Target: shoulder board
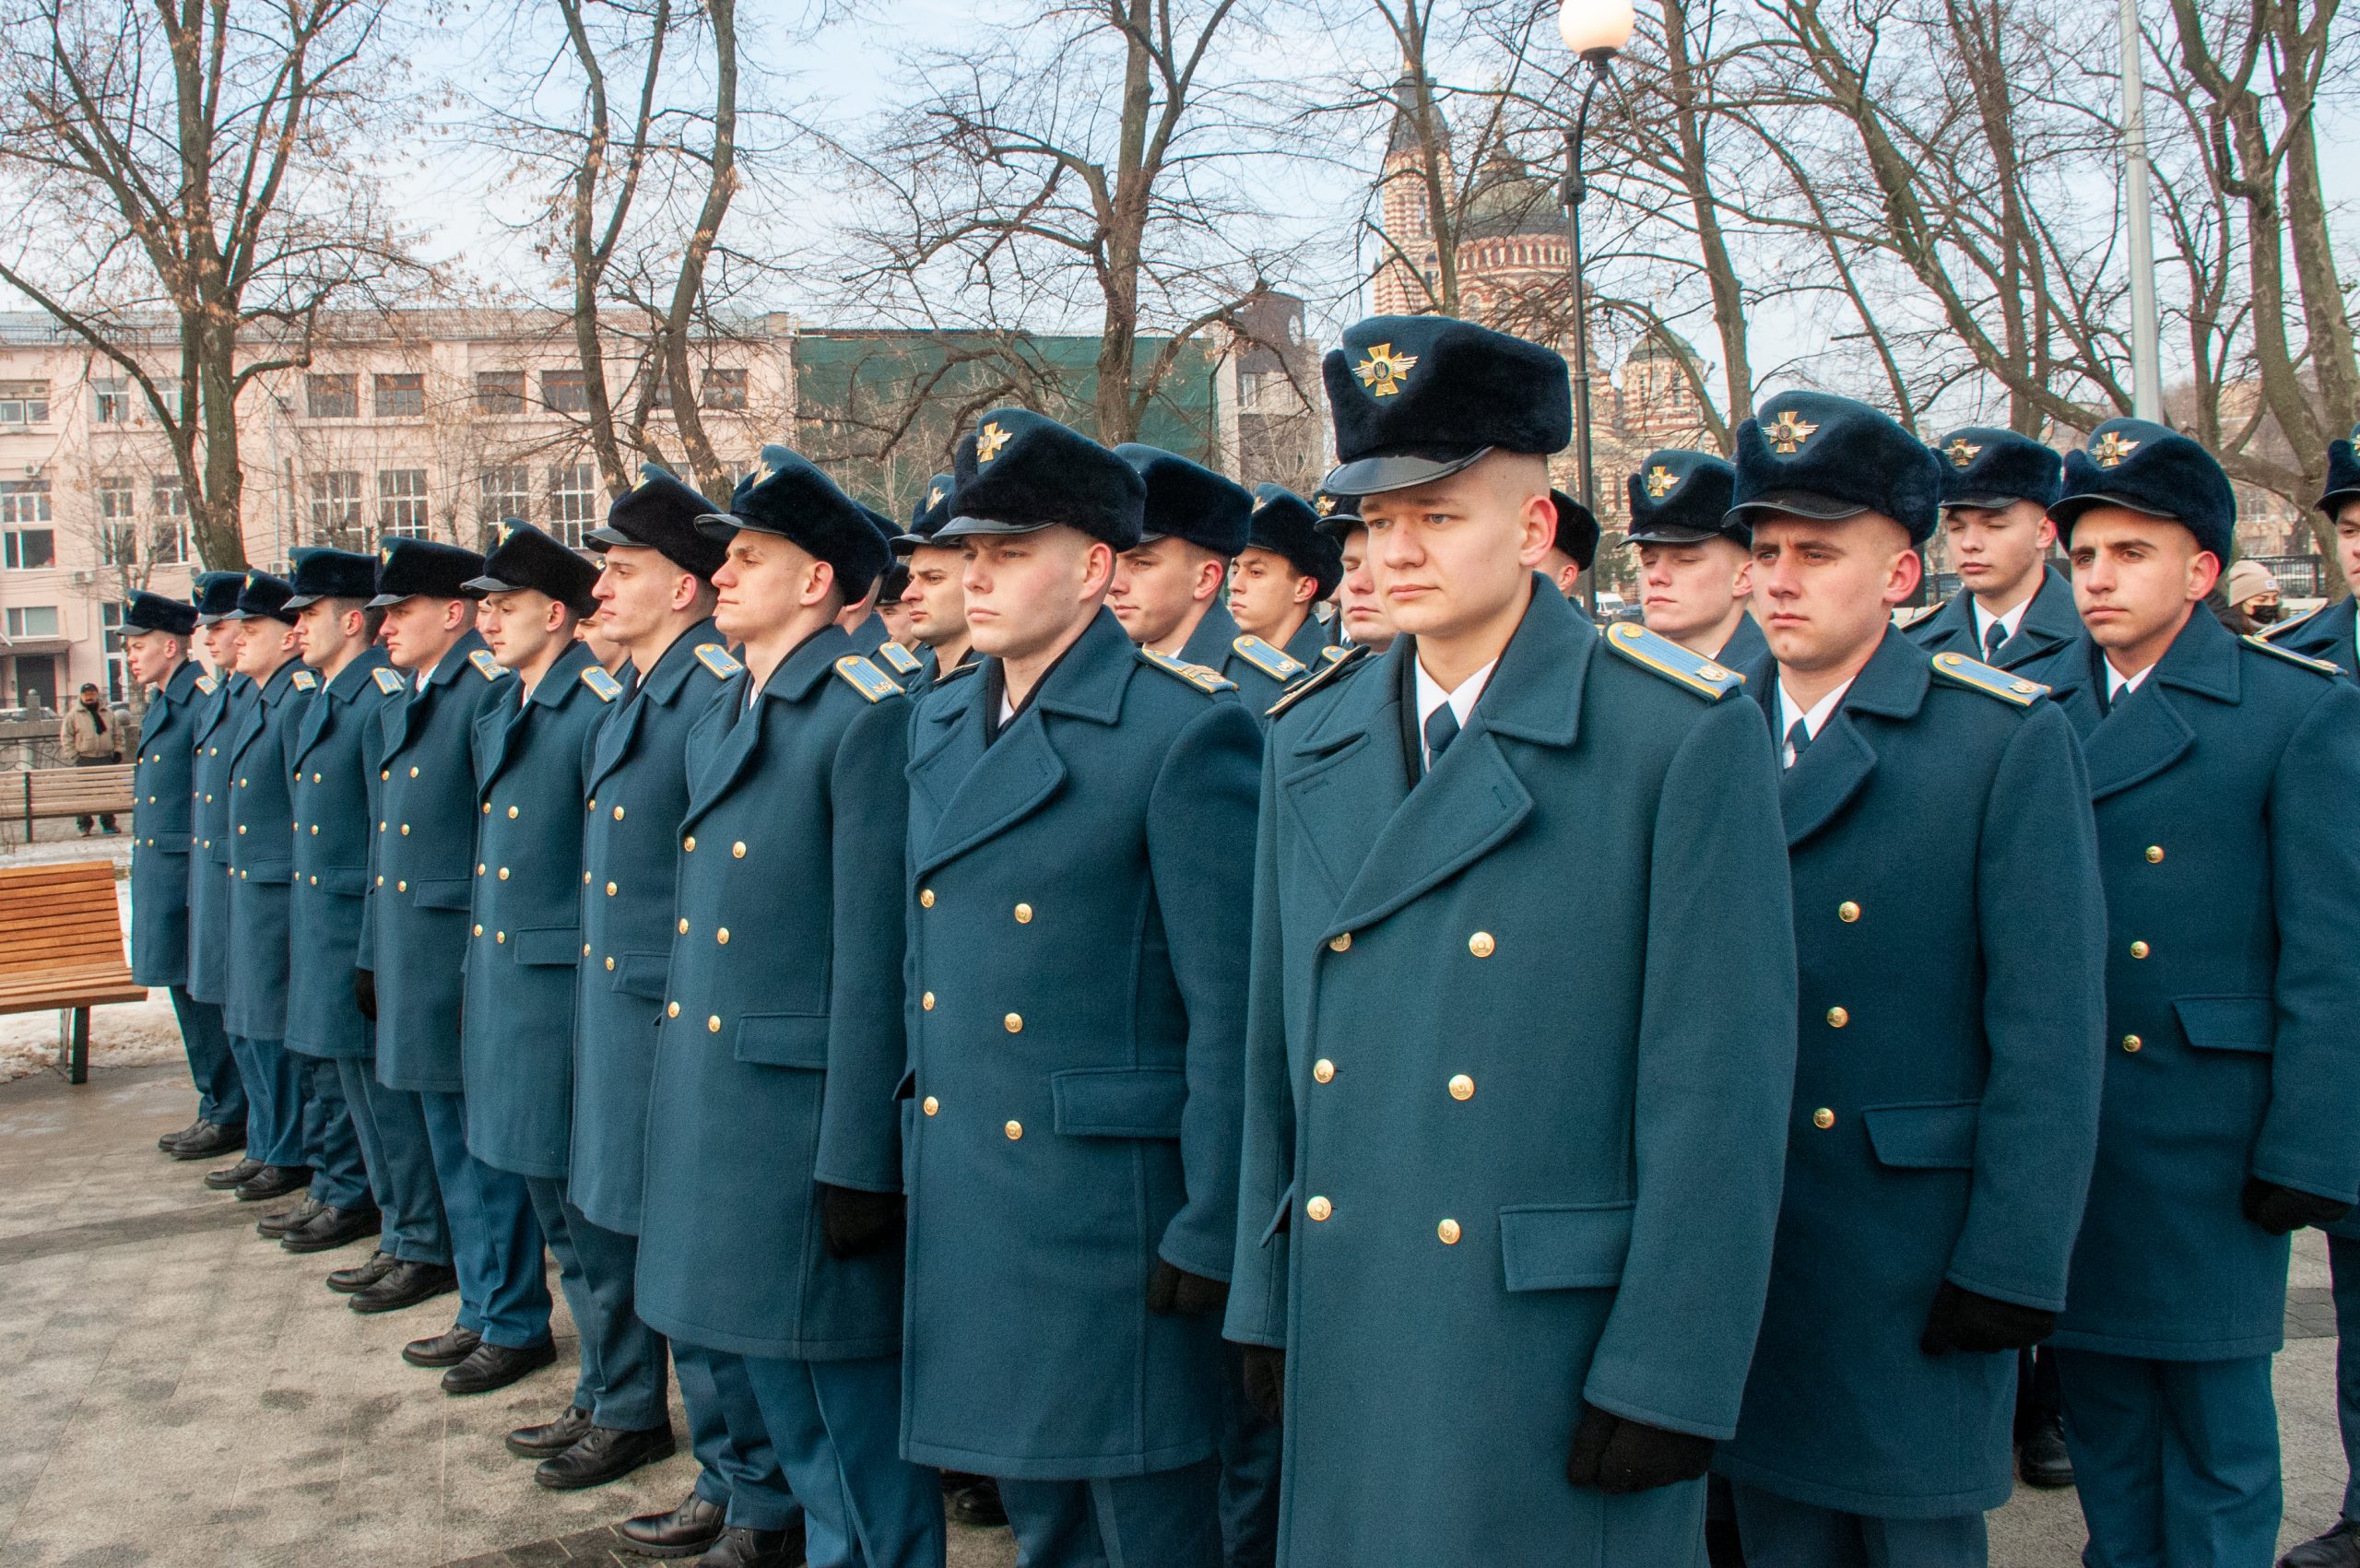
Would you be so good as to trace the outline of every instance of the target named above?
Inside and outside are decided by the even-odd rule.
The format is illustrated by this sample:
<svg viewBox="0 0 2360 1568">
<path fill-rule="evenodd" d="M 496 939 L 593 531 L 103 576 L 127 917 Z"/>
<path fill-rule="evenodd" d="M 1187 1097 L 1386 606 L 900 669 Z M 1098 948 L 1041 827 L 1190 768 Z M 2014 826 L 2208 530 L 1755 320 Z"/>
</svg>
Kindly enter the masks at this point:
<svg viewBox="0 0 2360 1568">
<path fill-rule="evenodd" d="M 1251 634 L 1244 634 L 1233 640 L 1233 650 L 1268 677 L 1282 682 L 1291 680 L 1309 667 L 1266 641 Z"/>
<path fill-rule="evenodd" d="M 374 682 L 380 690 L 388 695 L 399 694 L 405 688 L 406 683 L 402 675 L 392 667 L 380 666 L 372 673 Z"/>
<path fill-rule="evenodd" d="M 1329 644 L 1321 650 L 1321 658 L 1330 664 L 1341 661 L 1351 654 L 1351 647 L 1346 645 Z"/>
<path fill-rule="evenodd" d="M 2272 643 L 2303 626 L 2328 607 L 2323 605 L 2292 619 L 2275 624 L 2256 634 L 2264 643 Z"/>
<path fill-rule="evenodd" d="M 1605 631 L 1608 645 L 1631 661 L 1708 700 L 1716 701 L 1743 687 L 1743 677 L 1726 666 L 1697 654 L 1634 622 L 1616 622 Z"/>
<path fill-rule="evenodd" d="M 214 694 L 218 689 L 218 682 L 210 675 L 199 675 L 195 683 L 199 690 L 207 696 Z"/>
<path fill-rule="evenodd" d="M 2284 661 L 2329 677 L 2339 677 L 2342 673 L 2340 667 L 2330 662 L 2313 658 L 2279 646 L 2259 635 L 2248 635 L 2241 640 L 2248 645 Z"/>
<path fill-rule="evenodd" d="M 1943 653 L 1933 655 L 1930 661 L 1934 672 L 1962 685 L 2020 706 L 2029 706 L 2050 690 L 2047 686 L 1955 653 Z"/>
<path fill-rule="evenodd" d="M 604 702 L 612 703 L 623 691 L 622 684 L 602 667 L 594 664 L 584 667 L 581 674 L 581 682 Z"/>
<path fill-rule="evenodd" d="M 478 649 L 469 653 L 468 661 L 482 678 L 490 681 L 498 679 L 502 672 L 493 655 L 488 650 Z"/>
<path fill-rule="evenodd" d="M 1920 623 L 1929 619 L 1946 607 L 1949 601 L 1944 600 L 1924 607 L 1897 620 L 1895 624 L 1897 630 L 1908 631 Z"/>
<path fill-rule="evenodd" d="M 297 690 L 313 691 L 318 685 L 318 679 L 315 673 L 308 669 L 299 669 L 290 676 L 290 682 Z"/>
<path fill-rule="evenodd" d="M 837 659 L 833 664 L 834 672 L 868 701 L 874 703 L 888 696 L 898 694 L 902 689 L 891 678 L 867 659 L 857 654 L 847 654 Z"/>
<path fill-rule="evenodd" d="M 922 663 L 919 658 L 896 642 L 889 638 L 879 645 L 877 653 L 895 673 L 905 676 L 919 670 Z"/>
<path fill-rule="evenodd" d="M 1141 647 L 1137 650 L 1143 662 L 1207 693 L 1237 690 L 1235 683 L 1204 666 L 1186 663 L 1149 648 Z"/>
<path fill-rule="evenodd" d="M 726 679 L 738 674 L 743 667 L 720 643 L 709 643 L 697 645 L 694 656 L 714 676 Z"/>
<path fill-rule="evenodd" d="M 1348 646 L 1332 646 L 1323 652 L 1328 662 L 1318 670 L 1286 691 L 1278 701 L 1266 710 L 1266 716 L 1275 718 L 1312 693 L 1332 685 L 1346 672 L 1363 666 L 1373 651 L 1364 643 Z"/>
</svg>

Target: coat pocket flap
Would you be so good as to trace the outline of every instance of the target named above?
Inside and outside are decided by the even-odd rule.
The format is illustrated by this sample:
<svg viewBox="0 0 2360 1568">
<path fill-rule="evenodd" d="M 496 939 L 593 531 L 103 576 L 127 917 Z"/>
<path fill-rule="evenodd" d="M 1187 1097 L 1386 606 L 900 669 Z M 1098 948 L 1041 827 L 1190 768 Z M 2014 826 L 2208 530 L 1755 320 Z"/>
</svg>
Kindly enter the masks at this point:
<svg viewBox="0 0 2360 1568">
<path fill-rule="evenodd" d="M 318 874 L 318 885 L 324 892 L 345 897 L 360 897 L 366 894 L 368 888 L 368 875 L 364 867 L 326 870 Z"/>
<path fill-rule="evenodd" d="M 1282 1229 L 1288 1229 L 1297 1186 L 1291 1183 L 1279 1201 L 1268 1225 L 1260 1237 L 1259 1245 L 1267 1248 Z"/>
<path fill-rule="evenodd" d="M 471 888 L 469 879 L 465 878 L 411 880 L 410 892 L 414 904 L 419 908 L 466 911 L 470 907 Z"/>
<path fill-rule="evenodd" d="M 289 884 L 292 877 L 292 861 L 274 860 L 254 863 L 238 868 L 239 879 L 258 883 L 274 884 Z"/>
<path fill-rule="evenodd" d="M 1619 1283 L 1629 1245 L 1634 1205 L 1621 1203 L 1571 1206 L 1526 1205 L 1502 1208 L 1499 1218 L 1506 1291 L 1513 1291 L 1608 1288 Z"/>
<path fill-rule="evenodd" d="M 1887 1167 L 1909 1169 L 1972 1169 L 1979 1110 L 1979 1102 L 1952 1102 L 1868 1107 L 1861 1114 L 1877 1160 Z"/>
<path fill-rule="evenodd" d="M 582 945 L 578 929 L 571 926 L 520 929 L 511 933 L 511 945 L 514 951 L 514 961 L 520 965 L 538 967 L 572 966 L 579 961 Z"/>
<path fill-rule="evenodd" d="M 1145 1138 L 1178 1138 L 1188 1092 L 1185 1072 L 1178 1068 L 1079 1068 L 1052 1074 L 1055 1131 L 1070 1136 Z"/>
<path fill-rule="evenodd" d="M 746 1015 L 738 1023 L 733 1055 L 738 1061 L 786 1067 L 823 1070 L 827 1067 L 830 1020 L 826 1015 Z"/>
<path fill-rule="evenodd" d="M 2190 1044 L 2201 1048 L 2270 1054 L 2274 1048 L 2274 1009 L 2272 998 L 2260 996 L 2198 996 L 2177 998 L 2173 1005 Z"/>
<path fill-rule="evenodd" d="M 618 993 L 657 1001 L 665 999 L 668 977 L 668 954 L 615 954 L 612 989 Z"/>
</svg>

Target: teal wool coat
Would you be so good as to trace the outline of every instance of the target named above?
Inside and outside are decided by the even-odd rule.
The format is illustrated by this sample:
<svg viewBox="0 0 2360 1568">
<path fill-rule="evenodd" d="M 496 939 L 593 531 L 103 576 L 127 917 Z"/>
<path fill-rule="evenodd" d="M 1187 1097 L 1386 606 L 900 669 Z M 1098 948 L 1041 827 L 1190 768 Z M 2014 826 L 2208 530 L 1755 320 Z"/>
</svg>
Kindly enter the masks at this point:
<svg viewBox="0 0 2360 1568">
<path fill-rule="evenodd" d="M 897 1085 L 906 1056 L 900 1004 L 904 701 L 889 678 L 832 625 L 813 635 L 779 665 L 749 706 L 747 672 L 734 675 L 694 728 L 687 749 L 689 804 L 681 821 L 673 948 L 648 1114 L 646 1183 L 637 1277 L 637 1311 L 650 1327 L 690 1343 L 755 1357 L 837 1360 L 890 1355 L 901 1342 L 902 1252 L 891 1244 L 847 1260 L 828 1253 L 816 1183 L 881 1193 L 900 1187 Z"/>
<path fill-rule="evenodd" d="M 246 707 L 254 700 L 254 685 L 244 677 L 233 675 L 208 678 L 212 683 L 193 713 L 195 744 L 191 779 L 193 838 L 189 877 L 189 957 L 187 988 L 195 1000 L 220 1005 L 227 997 L 229 950 L 229 826 L 231 742 Z"/>
<path fill-rule="evenodd" d="M 290 658 L 264 683 L 255 700 L 246 706 L 223 752 L 229 763 L 226 880 L 230 927 L 223 1022 L 229 1034 L 254 1040 L 283 1040 L 286 1031 L 291 944 L 290 888 L 294 855 L 289 755 L 295 737 L 319 684 L 316 674 Z"/>
<path fill-rule="evenodd" d="M 1736 1437 L 1717 1457 L 1731 1478 L 1817 1506 L 1884 1517 L 1940 1517 L 1999 1507 L 2012 1491 L 2014 1353 L 1923 1353 L 1918 1341 L 1941 1283 L 2050 1313 L 2065 1305 L 2067 1271 L 2094 1152 L 2102 1067 L 2104 914 L 2085 772 L 2067 718 L 2017 678 L 1888 631 L 1829 721 L 1781 782 L 1800 951 L 1800 1051 L 1772 1287 Z M 1745 671 L 1766 735 L 1777 730 L 1776 667 L 1766 656 Z"/>
<path fill-rule="evenodd" d="M 913 1461 L 1027 1480 L 1120 1477 L 1180 1468 L 1214 1453 L 1222 1409 L 1217 1320 L 1149 1314 L 1144 1293 L 1158 1259 L 1210 1279 L 1229 1276 L 1237 1162 L 1245 964 L 1239 924 L 1249 901 L 1257 727 L 1221 684 L 1150 663 L 1103 608 L 988 747 L 985 706 L 1000 699 L 990 667 L 930 691 L 911 720 L 907 996 L 913 1075 L 903 1115 L 911 1209 L 902 1452 Z"/>
<path fill-rule="evenodd" d="M 2060 653 L 2078 644 L 2083 631 L 2070 582 L 2054 566 L 2048 566 L 2013 635 L 2001 644 L 1994 666 L 2045 683 L 2044 670 Z M 1908 637 L 1930 654 L 1952 652 L 1980 662 L 1985 657 L 1978 640 L 1972 594 L 1963 589 L 1937 609 L 1906 628 Z"/>
<path fill-rule="evenodd" d="M 2334 665 L 2349 677 L 2360 672 L 2360 643 L 2355 643 L 2355 600 L 2348 595 L 2313 613 L 2263 633 L 2273 645 Z"/>
<path fill-rule="evenodd" d="M 301 950 L 290 969 L 286 1041 L 289 1048 L 313 1056 L 359 1058 L 372 1055 L 372 1033 L 354 1000 L 351 971 L 358 963 L 371 848 L 382 709 L 403 692 L 403 677 L 372 646 L 316 690 L 291 743 L 289 756 L 295 831 L 290 910 Z"/>
<path fill-rule="evenodd" d="M 1759 714 L 1727 675 L 1705 681 L 1664 672 L 1703 663 L 1630 626 L 1610 642 L 1536 576 L 1529 607 L 1458 738 L 1422 779 L 1403 715 L 1416 643 L 1409 636 L 1274 720 L 1263 780 L 1254 909 L 1244 1161 L 1228 1337 L 1288 1351 L 1280 1562 L 1293 1568 L 1402 1564 L 1701 1565 L 1703 1481 L 1616 1498 L 1567 1483 L 1565 1456 L 1583 1404 L 1714 1439 L 1731 1435 L 1768 1277 L 1794 1053 L 1794 948 L 1773 757 Z M 1416 1497 L 1413 1509 L 1370 1508 L 1384 1497 Z"/>
<path fill-rule="evenodd" d="M 193 806 L 192 794 L 197 725 L 207 706 L 195 665 L 184 661 L 152 696 L 143 715 L 133 784 L 135 801 L 131 873 L 131 960 L 135 981 L 151 986 L 184 985 L 188 975 L 188 937 Z"/>
</svg>

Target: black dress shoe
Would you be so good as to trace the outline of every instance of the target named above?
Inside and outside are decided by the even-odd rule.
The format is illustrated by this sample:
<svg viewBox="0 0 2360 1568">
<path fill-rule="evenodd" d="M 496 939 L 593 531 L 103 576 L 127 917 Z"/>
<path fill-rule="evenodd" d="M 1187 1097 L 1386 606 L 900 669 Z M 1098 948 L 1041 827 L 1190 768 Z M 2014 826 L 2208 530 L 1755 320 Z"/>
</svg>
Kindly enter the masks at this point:
<svg viewBox="0 0 2360 1568">
<path fill-rule="evenodd" d="M 242 1125 L 226 1127 L 201 1122 L 196 1129 L 172 1145 L 168 1151 L 175 1161 L 194 1161 L 212 1159 L 243 1149 L 246 1143 L 246 1129 Z"/>
<path fill-rule="evenodd" d="M 301 1201 L 286 1209 L 266 1216 L 256 1224 L 256 1233 L 271 1240 L 282 1237 L 291 1229 L 307 1222 L 325 1208 L 307 1193 Z"/>
<path fill-rule="evenodd" d="M 457 1290 L 455 1271 L 449 1266 L 398 1259 L 379 1279 L 350 1295 L 348 1304 L 351 1310 L 366 1315 L 406 1309 Z"/>
<path fill-rule="evenodd" d="M 2323 1534 L 2292 1549 L 2279 1560 L 2278 1568 L 2360 1568 L 2360 1523 L 2343 1518 Z"/>
<path fill-rule="evenodd" d="M 550 1422 L 514 1429 L 504 1439 L 508 1451 L 521 1457 L 539 1459 L 553 1457 L 563 1453 L 590 1433 L 593 1429 L 591 1412 L 579 1407 L 572 1407 Z"/>
<path fill-rule="evenodd" d="M 355 1293 L 375 1283 L 392 1270 L 397 1261 L 390 1253 L 379 1250 L 361 1264 L 338 1269 L 327 1276 L 324 1282 L 331 1291 L 348 1294 Z"/>
<path fill-rule="evenodd" d="M 2071 1487 L 2075 1482 L 2072 1465 L 2061 1432 L 2061 1418 L 2052 1415 L 2036 1420 L 2017 1446 L 2018 1471 L 2025 1484 L 2038 1489 L 2054 1490 Z M 2360 1568 L 2360 1559 L 2355 1559 L 2355 1568 Z"/>
<path fill-rule="evenodd" d="M 950 1516 L 960 1524 L 987 1527 L 1005 1527 L 1009 1521 L 996 1480 L 982 1478 L 954 1494 L 950 1503 Z"/>
<path fill-rule="evenodd" d="M 554 1343 L 546 1341 L 537 1347 L 511 1348 L 479 1342 L 464 1360 L 444 1373 L 441 1385 L 445 1395 L 459 1397 L 488 1393 L 512 1385 L 532 1373 L 555 1362 Z"/>
<path fill-rule="evenodd" d="M 266 1165 L 251 1179 L 236 1187 L 237 1199 L 242 1202 L 265 1202 L 302 1191 L 309 1186 L 313 1173 L 308 1168 L 296 1166 L 273 1166 Z"/>
<path fill-rule="evenodd" d="M 171 1152 L 175 1145 L 210 1125 L 200 1115 L 184 1127 L 164 1134 L 158 1138 L 157 1145 L 159 1150 L 168 1153 Z"/>
<path fill-rule="evenodd" d="M 373 1204 L 350 1208 L 324 1205 L 312 1217 L 288 1228 L 281 1237 L 281 1248 L 291 1254 L 304 1255 L 336 1249 L 382 1233 L 383 1215 Z"/>
<path fill-rule="evenodd" d="M 636 1515 L 611 1528 L 624 1550 L 638 1555 L 657 1558 L 678 1558 L 701 1555 L 718 1541 L 725 1527 L 725 1507 L 692 1491 L 678 1506 L 667 1513 Z"/>
<path fill-rule="evenodd" d="M 209 1190 L 227 1191 L 238 1188 L 264 1173 L 266 1167 L 260 1161 L 244 1157 L 230 1166 L 208 1173 L 203 1179 L 203 1185 Z"/>
<path fill-rule="evenodd" d="M 758 1530 L 738 1527 L 726 1527 L 717 1541 L 698 1561 L 698 1568 L 797 1568 L 804 1561 L 802 1531 L 798 1527 L 778 1530 Z"/>
<path fill-rule="evenodd" d="M 596 1427 L 564 1453 L 544 1461 L 536 1468 L 535 1480 L 544 1488 L 561 1491 L 579 1490 L 609 1483 L 643 1467 L 671 1457 L 677 1449 L 672 1429 L 666 1427 L 639 1431 Z"/>
<path fill-rule="evenodd" d="M 402 1358 L 409 1364 L 423 1368 L 453 1368 L 464 1362 L 480 1346 L 480 1335 L 476 1331 L 454 1326 L 442 1333 L 409 1342 L 402 1350 Z"/>
</svg>

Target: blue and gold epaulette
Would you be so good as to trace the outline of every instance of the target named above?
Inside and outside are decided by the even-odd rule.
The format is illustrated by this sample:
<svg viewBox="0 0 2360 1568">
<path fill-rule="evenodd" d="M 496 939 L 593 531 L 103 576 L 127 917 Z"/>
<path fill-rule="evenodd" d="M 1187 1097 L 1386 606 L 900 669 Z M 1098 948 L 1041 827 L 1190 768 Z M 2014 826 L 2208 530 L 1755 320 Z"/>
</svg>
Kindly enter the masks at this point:
<svg viewBox="0 0 2360 1568">
<path fill-rule="evenodd" d="M 1743 677 L 1719 662 L 1707 658 L 1633 622 L 1616 622 L 1608 628 L 1605 634 L 1609 645 L 1630 661 L 1709 701 L 1717 701 L 1744 686 Z"/>
<path fill-rule="evenodd" d="M 316 689 L 318 685 L 318 678 L 315 673 L 308 669 L 298 669 L 290 676 L 290 682 L 296 690 L 308 692 Z"/>
<path fill-rule="evenodd" d="M 1266 717 L 1275 718 L 1315 692 L 1331 686 L 1348 672 L 1366 666 L 1374 651 L 1363 643 L 1348 646 L 1332 646 L 1324 652 L 1328 661 L 1316 671 L 1287 690 L 1278 701 L 1266 710 Z"/>
<path fill-rule="evenodd" d="M 1257 636 L 1244 633 L 1233 641 L 1233 650 L 1266 676 L 1281 682 L 1290 681 L 1310 667 Z"/>
<path fill-rule="evenodd" d="M 2341 676 L 2342 670 L 2331 662 L 2317 659 L 2277 645 L 2260 635 L 2247 635 L 2241 640 L 2250 646 L 2289 663 L 2331 678 Z"/>
<path fill-rule="evenodd" d="M 972 674 L 982 667 L 983 660 L 970 655 L 959 665 L 946 670 L 938 670 L 933 678 L 931 685 L 938 688 L 946 683 Z"/>
<path fill-rule="evenodd" d="M 1949 652 L 1934 654 L 1930 661 L 1933 671 L 1963 686 L 2021 706 L 2028 706 L 2050 690 L 2046 685 L 1996 667 L 1960 654 Z"/>
<path fill-rule="evenodd" d="M 1921 608 L 1916 612 L 1895 619 L 1894 625 L 1897 630 L 1908 631 L 1929 619 L 1947 607 L 1948 601 L 1941 601 Z"/>
<path fill-rule="evenodd" d="M 694 651 L 696 659 L 714 675 L 726 680 L 738 674 L 744 666 L 728 654 L 721 644 L 714 643 L 698 644 Z"/>
<path fill-rule="evenodd" d="M 833 662 L 834 672 L 867 701 L 873 703 L 901 691 L 899 685 L 866 658 L 856 654 L 844 655 Z"/>
<path fill-rule="evenodd" d="M 1351 655 L 1351 645 L 1338 644 L 1329 644 L 1321 649 L 1321 658 L 1330 664 L 1338 662 Z"/>
<path fill-rule="evenodd" d="M 901 676 L 909 676 L 922 667 L 922 661 L 898 643 L 889 638 L 879 645 L 877 652 L 892 671 Z"/>
<path fill-rule="evenodd" d="M 211 675 L 201 675 L 196 678 L 195 684 L 204 694 L 209 696 L 215 693 L 218 687 L 217 680 Z"/>
<path fill-rule="evenodd" d="M 376 687 L 386 695 L 399 694 L 405 688 L 405 679 L 401 673 L 389 666 L 380 666 L 372 672 Z"/>
<path fill-rule="evenodd" d="M 604 702 L 611 703 L 623 692 L 623 685 L 602 667 L 595 664 L 585 666 L 581 673 L 581 682 Z"/>
<path fill-rule="evenodd" d="M 495 658 L 489 651 L 478 649 L 469 653 L 468 661 L 487 681 L 497 680 L 502 672 Z"/>
<path fill-rule="evenodd" d="M 1136 650 L 1143 662 L 1209 694 L 1236 690 L 1236 684 L 1207 667 L 1184 662 L 1146 647 Z"/>
<path fill-rule="evenodd" d="M 2323 605 L 2291 619 L 2274 624 L 2254 634 L 2266 643 L 2272 643 L 2303 626 L 2329 606 Z"/>
</svg>

